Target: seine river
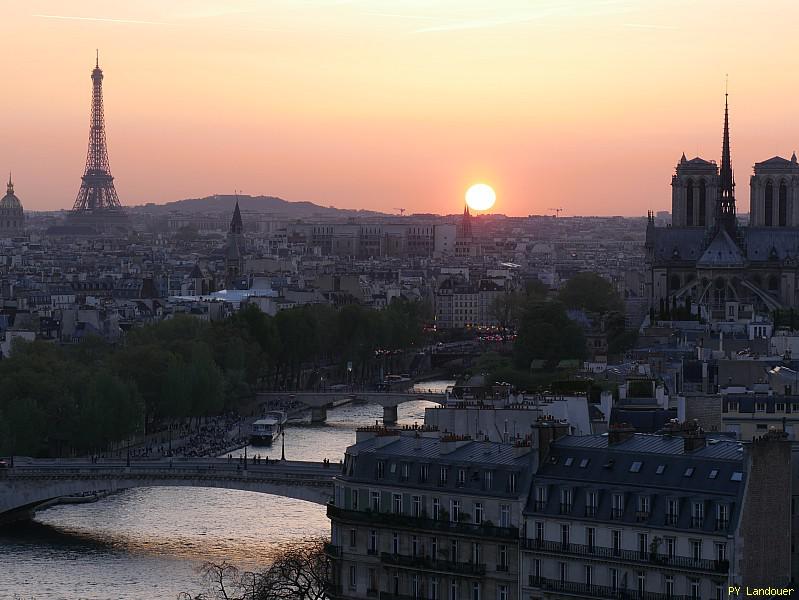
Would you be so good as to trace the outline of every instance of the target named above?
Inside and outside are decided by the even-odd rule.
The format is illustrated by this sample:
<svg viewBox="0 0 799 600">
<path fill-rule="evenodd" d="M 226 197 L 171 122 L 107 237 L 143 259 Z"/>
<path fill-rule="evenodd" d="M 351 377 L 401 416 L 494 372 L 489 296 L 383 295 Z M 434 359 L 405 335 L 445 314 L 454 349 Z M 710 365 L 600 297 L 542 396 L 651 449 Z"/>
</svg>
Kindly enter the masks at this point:
<svg viewBox="0 0 799 600">
<path fill-rule="evenodd" d="M 227 561 L 248 569 L 263 566 L 265 553 L 274 545 L 288 540 L 329 534 L 329 524 L 322 506 L 293 499 L 233 490 L 182 488 L 139 488 L 111 496 L 93 504 L 58 506 L 42 512 L 32 522 L 0 528 L 0 598 L 32 600 L 123 600 L 173 600 L 181 591 L 202 592 L 204 587 L 196 569 L 204 560 Z M 372 424 L 382 417 L 382 408 L 374 405 L 348 405 L 329 411 L 326 425 L 289 424 L 286 433 L 286 458 L 300 460 L 321 460 L 326 457 L 337 464 L 347 446 L 354 443 L 355 427 Z M 399 406 L 399 423 L 422 422 L 427 402 L 412 402 Z M 421 388 L 441 390 L 453 382 L 436 381 L 420 384 Z M 247 452 L 279 456 L 279 445 L 272 449 L 254 448 Z"/>
</svg>

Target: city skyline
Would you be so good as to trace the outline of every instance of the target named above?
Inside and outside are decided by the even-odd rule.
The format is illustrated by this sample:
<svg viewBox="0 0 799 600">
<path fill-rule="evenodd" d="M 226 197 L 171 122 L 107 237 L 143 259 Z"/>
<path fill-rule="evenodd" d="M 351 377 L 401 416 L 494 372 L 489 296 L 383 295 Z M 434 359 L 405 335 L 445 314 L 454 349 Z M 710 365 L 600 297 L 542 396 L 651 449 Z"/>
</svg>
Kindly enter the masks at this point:
<svg viewBox="0 0 799 600">
<path fill-rule="evenodd" d="M 733 165 L 738 175 L 739 207 L 745 213 L 752 164 L 777 155 L 789 157 L 799 141 L 799 129 L 790 118 L 790 85 L 781 80 L 796 59 L 787 52 L 789 18 L 776 22 L 752 11 L 754 4 L 694 7 L 688 20 L 674 4 L 654 3 L 642 9 L 628 2 L 549 2 L 531 8 L 511 0 L 486 9 L 477 3 L 303 2 L 301 11 L 295 3 L 233 2 L 218 10 L 212 2 L 163 5 L 147 1 L 136 5 L 86 2 L 67 11 L 52 1 L 39 1 L 6 9 L 8 50 L 27 59 L 9 62 L 5 82 L 16 91 L 0 100 L 2 112 L 15 118 L 6 122 L 0 167 L 12 170 L 20 197 L 29 210 L 69 209 L 74 200 L 85 155 L 91 70 L 97 46 L 104 71 L 109 153 L 123 206 L 243 191 L 247 195 L 270 195 L 344 208 L 452 214 L 462 211 L 464 191 L 474 182 L 485 181 L 498 192 L 494 212 L 510 215 L 546 214 L 561 206 L 565 215 L 639 215 L 669 207 L 671 173 L 681 154 L 719 161 L 725 73 L 729 73 Z M 726 49 L 727 37 L 744 34 L 748 44 Z M 783 2 L 785 14 L 796 10 Z"/>
</svg>

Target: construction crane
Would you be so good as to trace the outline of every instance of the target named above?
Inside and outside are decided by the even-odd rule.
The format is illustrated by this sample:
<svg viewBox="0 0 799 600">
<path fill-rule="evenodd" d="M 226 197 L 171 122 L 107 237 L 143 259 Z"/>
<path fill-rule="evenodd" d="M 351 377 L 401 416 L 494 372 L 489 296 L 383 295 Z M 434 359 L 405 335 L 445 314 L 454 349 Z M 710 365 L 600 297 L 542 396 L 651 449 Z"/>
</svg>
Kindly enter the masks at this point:
<svg viewBox="0 0 799 600">
<path fill-rule="evenodd" d="M 547 208 L 549 209 L 547 210 L 554 211 L 555 215 L 554 215 L 556 218 L 559 217 L 560 213 L 564 211 L 564 209 L 559 207 L 557 208 Z"/>
<path fill-rule="evenodd" d="M 406 209 L 404 208 L 398 208 L 396 207 L 393 209 L 399 211 L 400 215 L 403 216 Z"/>
</svg>

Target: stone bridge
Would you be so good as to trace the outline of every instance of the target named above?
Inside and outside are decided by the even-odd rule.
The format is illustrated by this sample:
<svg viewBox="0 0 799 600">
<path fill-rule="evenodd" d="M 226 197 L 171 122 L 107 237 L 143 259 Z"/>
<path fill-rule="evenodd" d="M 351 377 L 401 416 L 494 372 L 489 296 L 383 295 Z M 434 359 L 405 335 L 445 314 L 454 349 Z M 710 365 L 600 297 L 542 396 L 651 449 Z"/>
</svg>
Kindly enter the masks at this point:
<svg viewBox="0 0 799 600">
<path fill-rule="evenodd" d="M 136 487 L 179 486 L 236 489 L 290 497 L 325 505 L 333 496 L 333 478 L 339 471 L 339 465 L 297 461 L 272 461 L 268 464 L 242 464 L 238 459 L 214 458 L 202 459 L 168 458 L 131 460 L 129 464 L 124 460 L 102 459 L 95 463 L 87 459 L 33 459 L 16 457 L 12 467 L 0 468 L 0 518 L 29 514 L 38 507 L 55 499 L 102 491 L 110 493 Z"/>
<path fill-rule="evenodd" d="M 447 393 L 423 392 L 342 391 L 338 392 L 326 391 L 324 392 L 258 392 L 258 401 L 268 403 L 270 399 L 291 400 L 296 400 L 310 408 L 311 412 L 311 421 L 317 423 L 326 421 L 327 415 L 327 410 L 331 408 L 352 402 L 361 402 L 381 405 L 383 409 L 383 421 L 386 426 L 397 422 L 397 405 L 407 402 L 424 400 L 446 405 Z"/>
</svg>

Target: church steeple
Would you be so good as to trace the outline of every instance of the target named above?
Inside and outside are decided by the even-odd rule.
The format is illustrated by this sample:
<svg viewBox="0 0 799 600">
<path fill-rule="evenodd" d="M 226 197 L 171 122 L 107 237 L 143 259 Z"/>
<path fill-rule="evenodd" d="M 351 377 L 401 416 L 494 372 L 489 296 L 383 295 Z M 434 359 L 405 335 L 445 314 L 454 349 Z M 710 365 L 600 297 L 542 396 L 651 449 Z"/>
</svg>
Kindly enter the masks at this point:
<svg viewBox="0 0 799 600">
<path fill-rule="evenodd" d="M 724 122 L 721 164 L 719 174 L 718 197 L 716 209 L 716 221 L 719 226 L 724 228 L 733 236 L 736 228 L 736 211 L 734 191 L 735 185 L 734 176 L 731 164 L 729 125 L 728 94 L 725 89 L 725 99 Z"/>
</svg>

